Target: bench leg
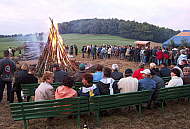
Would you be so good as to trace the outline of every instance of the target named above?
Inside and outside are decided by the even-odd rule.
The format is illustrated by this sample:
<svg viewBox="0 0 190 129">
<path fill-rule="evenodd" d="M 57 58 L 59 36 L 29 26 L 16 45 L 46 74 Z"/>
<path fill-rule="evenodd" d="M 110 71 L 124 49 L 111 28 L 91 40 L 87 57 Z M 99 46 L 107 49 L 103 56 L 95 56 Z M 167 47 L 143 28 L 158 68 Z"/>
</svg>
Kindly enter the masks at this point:
<svg viewBox="0 0 190 129">
<path fill-rule="evenodd" d="M 164 112 L 164 105 L 165 101 L 163 100 L 161 104 L 162 112 Z"/>
<path fill-rule="evenodd" d="M 78 114 L 77 117 L 77 128 L 80 128 L 80 114 Z"/>
<path fill-rule="evenodd" d="M 98 110 L 95 114 L 96 114 L 96 124 L 99 128 L 100 126 L 100 115 L 99 117 L 100 113 Z"/>
<path fill-rule="evenodd" d="M 27 120 L 24 120 L 24 129 L 28 129 L 28 125 Z"/>
</svg>

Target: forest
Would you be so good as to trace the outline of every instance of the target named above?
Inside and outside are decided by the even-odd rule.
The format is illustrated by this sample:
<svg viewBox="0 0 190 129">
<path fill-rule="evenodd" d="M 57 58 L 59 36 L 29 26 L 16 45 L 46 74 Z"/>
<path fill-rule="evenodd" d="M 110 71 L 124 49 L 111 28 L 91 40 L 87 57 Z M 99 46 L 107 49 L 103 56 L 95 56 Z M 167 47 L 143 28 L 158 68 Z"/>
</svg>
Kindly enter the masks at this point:
<svg viewBox="0 0 190 129">
<path fill-rule="evenodd" d="M 145 40 L 163 43 L 163 42 L 180 32 L 181 31 L 175 31 L 171 29 L 163 27 L 155 26 L 157 25 L 150 24 L 146 22 L 141 23 L 134 21 L 114 19 L 99 19 L 95 18 L 93 19 L 87 19 L 75 20 L 68 22 L 58 23 L 59 31 L 62 34 L 74 33 L 87 34 L 107 34 L 119 36 L 126 38 L 138 40 Z"/>
</svg>

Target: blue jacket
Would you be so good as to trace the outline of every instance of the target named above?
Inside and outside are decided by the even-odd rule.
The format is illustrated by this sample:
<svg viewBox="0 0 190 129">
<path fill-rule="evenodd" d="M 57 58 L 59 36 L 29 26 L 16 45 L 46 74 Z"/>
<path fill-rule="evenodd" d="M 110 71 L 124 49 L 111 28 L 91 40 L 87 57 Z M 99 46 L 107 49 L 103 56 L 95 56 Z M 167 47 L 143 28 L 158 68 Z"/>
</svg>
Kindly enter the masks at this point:
<svg viewBox="0 0 190 129">
<path fill-rule="evenodd" d="M 138 90 L 141 90 L 139 91 L 144 90 L 152 90 L 156 88 L 156 83 L 153 79 L 149 78 L 146 78 L 139 80 L 139 86 Z"/>
</svg>

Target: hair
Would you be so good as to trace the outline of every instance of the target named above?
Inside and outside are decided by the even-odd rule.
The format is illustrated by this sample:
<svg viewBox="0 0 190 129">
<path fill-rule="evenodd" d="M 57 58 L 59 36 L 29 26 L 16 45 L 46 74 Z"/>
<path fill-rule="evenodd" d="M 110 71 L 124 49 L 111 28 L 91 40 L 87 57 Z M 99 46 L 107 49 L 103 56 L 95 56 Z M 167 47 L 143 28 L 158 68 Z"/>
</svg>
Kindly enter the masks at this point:
<svg viewBox="0 0 190 129">
<path fill-rule="evenodd" d="M 89 83 L 93 83 L 93 75 L 88 73 L 85 73 L 82 77 L 82 79 L 84 79 Z"/>
<path fill-rule="evenodd" d="M 96 68 L 97 71 L 102 71 L 103 70 L 103 66 L 99 64 L 98 64 Z"/>
<path fill-rule="evenodd" d="M 5 50 L 3 54 L 4 54 L 4 57 L 9 57 L 9 51 L 7 50 Z"/>
<path fill-rule="evenodd" d="M 31 65 L 30 65 L 28 69 L 30 71 L 36 71 L 36 70 L 35 66 Z"/>
<path fill-rule="evenodd" d="M 140 63 L 139 66 L 139 68 L 144 68 L 145 64 L 144 63 Z"/>
<path fill-rule="evenodd" d="M 150 69 L 156 68 L 156 64 L 154 63 L 150 63 Z"/>
<path fill-rule="evenodd" d="M 42 81 L 45 82 L 46 80 L 51 78 L 52 76 L 53 78 L 53 72 L 47 71 L 45 71 L 42 77 Z"/>
<path fill-rule="evenodd" d="M 176 76 L 180 77 L 180 70 L 176 68 L 171 69 L 171 73 L 172 71 Z"/>
<path fill-rule="evenodd" d="M 104 77 L 111 77 L 112 70 L 110 68 L 106 67 L 105 67 L 103 71 L 104 73 Z"/>
<path fill-rule="evenodd" d="M 160 64 L 164 66 L 167 67 L 167 64 L 165 63 L 162 63 Z"/>
<path fill-rule="evenodd" d="M 74 86 L 74 81 L 73 77 L 69 76 L 64 76 L 62 82 L 62 83 L 64 86 L 68 86 L 68 87 L 72 88 L 73 84 Z"/>
<path fill-rule="evenodd" d="M 28 66 L 25 62 L 23 65 L 22 63 L 21 70 L 28 70 Z"/>
</svg>

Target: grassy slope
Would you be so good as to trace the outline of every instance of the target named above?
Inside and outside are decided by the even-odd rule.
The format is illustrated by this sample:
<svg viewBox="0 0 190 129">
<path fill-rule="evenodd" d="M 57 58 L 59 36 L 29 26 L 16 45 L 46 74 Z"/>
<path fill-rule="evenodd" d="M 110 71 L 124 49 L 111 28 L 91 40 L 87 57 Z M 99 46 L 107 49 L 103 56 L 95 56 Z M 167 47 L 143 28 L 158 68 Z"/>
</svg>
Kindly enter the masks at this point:
<svg viewBox="0 0 190 129">
<path fill-rule="evenodd" d="M 84 34 L 64 34 L 63 36 L 62 34 L 63 40 L 64 38 L 65 43 L 70 45 L 72 44 L 76 44 L 78 46 L 86 45 L 91 44 L 101 45 L 105 44 L 116 45 L 126 45 L 133 44 L 135 40 L 130 39 L 122 38 L 118 36 L 113 36 L 104 34 L 100 35 Z"/>
<path fill-rule="evenodd" d="M 22 41 L 18 41 L 14 38 L 0 38 L 0 57 L 4 56 L 3 55 L 3 51 L 8 49 L 10 47 L 17 47 L 22 45 L 24 43 Z"/>
</svg>

